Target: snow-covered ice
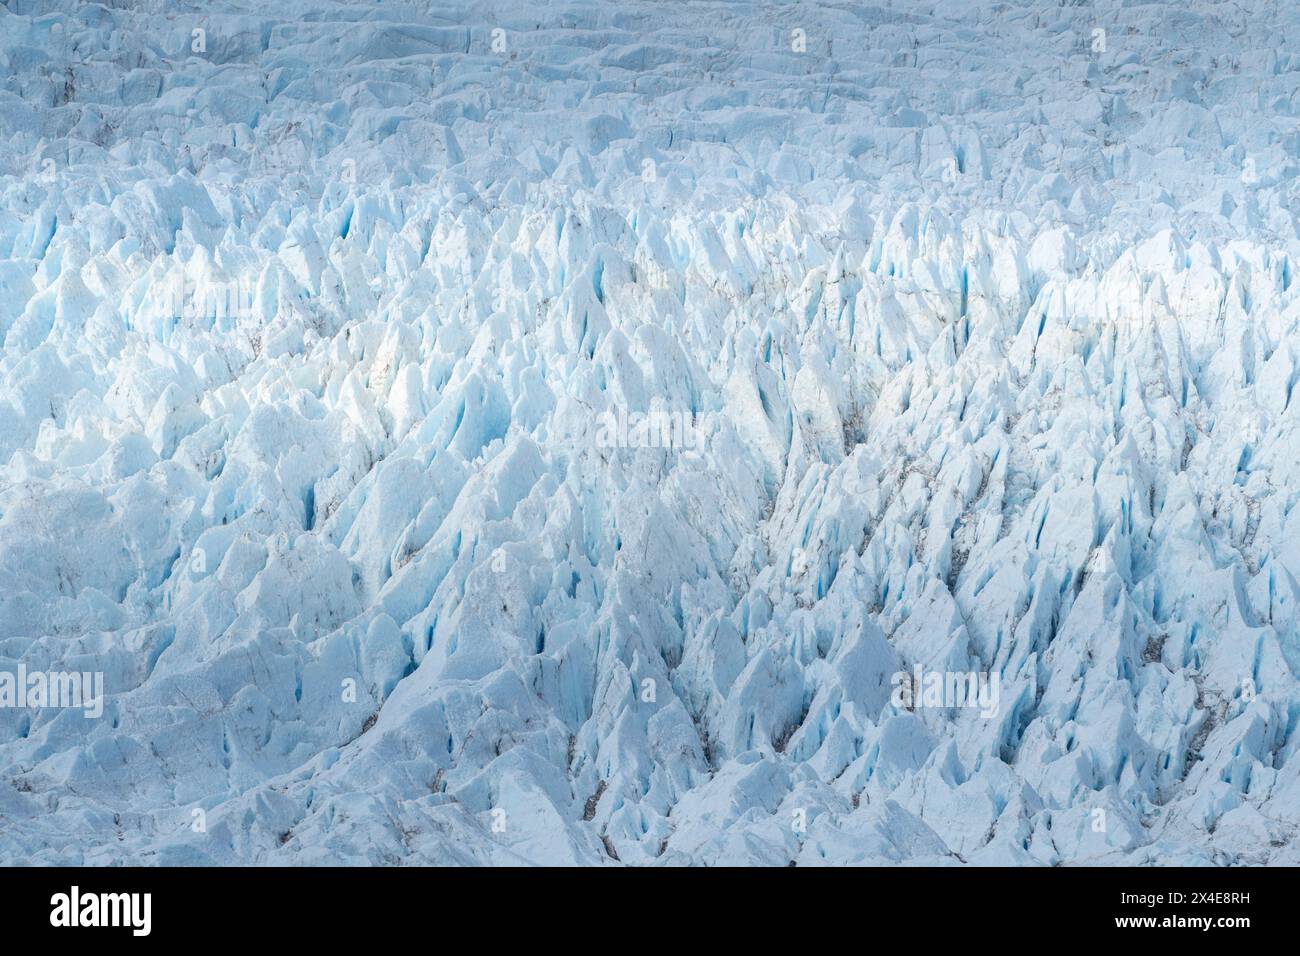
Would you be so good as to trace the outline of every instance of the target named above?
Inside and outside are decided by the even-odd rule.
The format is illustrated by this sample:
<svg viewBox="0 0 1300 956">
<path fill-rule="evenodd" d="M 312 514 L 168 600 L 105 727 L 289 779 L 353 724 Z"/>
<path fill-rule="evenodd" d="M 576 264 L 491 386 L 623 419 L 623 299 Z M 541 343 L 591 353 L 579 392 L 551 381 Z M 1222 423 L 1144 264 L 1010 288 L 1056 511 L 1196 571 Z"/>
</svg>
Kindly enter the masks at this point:
<svg viewBox="0 0 1300 956">
<path fill-rule="evenodd" d="M 1300 373 L 1300 10 L 1272 0 L 800 2 L 136 2 L 4 1 L 0 24 L 0 671 L 103 674 L 103 710 L 0 705 L 0 863 L 263 863 L 830 864 L 1300 864 L 1300 402 L 1291 401 Z M 987 710 L 898 696 L 900 674 L 978 677 L 997 699 Z"/>
</svg>

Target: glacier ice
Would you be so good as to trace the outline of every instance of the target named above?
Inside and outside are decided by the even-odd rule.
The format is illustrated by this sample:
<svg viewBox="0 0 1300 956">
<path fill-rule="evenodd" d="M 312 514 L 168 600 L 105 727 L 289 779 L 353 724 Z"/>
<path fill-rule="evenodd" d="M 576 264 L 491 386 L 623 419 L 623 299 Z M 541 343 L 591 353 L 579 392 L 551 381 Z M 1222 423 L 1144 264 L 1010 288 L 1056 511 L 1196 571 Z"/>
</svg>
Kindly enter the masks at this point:
<svg viewBox="0 0 1300 956">
<path fill-rule="evenodd" d="M 6 0 L 0 27 L 0 670 L 103 674 L 103 717 L 60 707 L 0 706 L 0 862 L 194 864 L 1299 864 L 1300 595 L 1300 301 L 1295 288 L 1300 13 L 1267 0 L 1073 4 L 944 0 L 850 4 L 487 2 L 88 3 Z M 997 679 L 993 712 L 895 694 L 929 672 Z"/>
</svg>

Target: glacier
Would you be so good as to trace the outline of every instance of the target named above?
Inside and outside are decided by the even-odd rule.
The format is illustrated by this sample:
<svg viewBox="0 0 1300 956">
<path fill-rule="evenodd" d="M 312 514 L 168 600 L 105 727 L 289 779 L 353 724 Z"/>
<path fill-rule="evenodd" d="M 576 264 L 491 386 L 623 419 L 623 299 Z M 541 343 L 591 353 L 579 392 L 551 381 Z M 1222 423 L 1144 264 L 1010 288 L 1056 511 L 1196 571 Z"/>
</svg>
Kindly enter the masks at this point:
<svg viewBox="0 0 1300 956">
<path fill-rule="evenodd" d="M 1300 261 L 1300 12 L 1268 0 L 783 3 L 725 2 L 213 2 L 4 0 L 0 29 L 0 672 L 102 674 L 103 708 L 0 705 L 0 862 L 41 864 L 1054 865 L 1300 865 L 1300 510 L 1300 303 L 1291 260 Z M 984 680 L 996 707 L 896 695 L 929 673 Z"/>
</svg>

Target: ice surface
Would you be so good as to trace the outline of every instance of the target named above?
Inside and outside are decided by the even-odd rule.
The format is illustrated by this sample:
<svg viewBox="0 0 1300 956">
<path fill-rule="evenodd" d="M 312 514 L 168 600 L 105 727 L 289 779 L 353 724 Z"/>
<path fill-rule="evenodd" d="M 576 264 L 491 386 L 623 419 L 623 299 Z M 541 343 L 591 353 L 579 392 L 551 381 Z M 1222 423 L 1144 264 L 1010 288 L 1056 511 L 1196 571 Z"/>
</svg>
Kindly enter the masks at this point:
<svg viewBox="0 0 1300 956">
<path fill-rule="evenodd" d="M 741 2 L 386 3 L 301 0 L 107 5 L 6 0 L 0 21 L 0 667 L 104 673 L 102 718 L 71 709 L 0 707 L 0 861 L 48 863 L 1053 864 L 1299 863 L 1300 413 L 1300 299 L 1296 294 L 1300 12 L 1275 2 L 757 4 Z M 896 676 L 929 671 L 997 677 L 997 711 L 897 704 Z"/>
</svg>

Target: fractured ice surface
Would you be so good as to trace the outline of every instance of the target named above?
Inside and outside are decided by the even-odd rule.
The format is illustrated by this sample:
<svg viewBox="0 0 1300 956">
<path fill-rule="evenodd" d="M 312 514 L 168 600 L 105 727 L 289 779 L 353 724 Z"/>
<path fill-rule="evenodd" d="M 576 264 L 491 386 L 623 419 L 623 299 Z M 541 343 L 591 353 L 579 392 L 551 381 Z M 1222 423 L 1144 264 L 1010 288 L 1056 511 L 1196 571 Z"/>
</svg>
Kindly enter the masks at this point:
<svg viewBox="0 0 1300 956">
<path fill-rule="evenodd" d="M 72 709 L 0 708 L 0 862 L 174 863 L 1298 863 L 1300 599 L 1300 299 L 1296 296 L 1300 13 L 1271 1 L 1061 4 L 1051 0 L 861 4 L 153 2 L 111 5 L 5 0 L 0 28 L 0 669 L 103 672 L 107 699 L 98 721 Z M 998 679 L 997 710 L 897 705 L 896 674 L 976 673 Z"/>
</svg>

